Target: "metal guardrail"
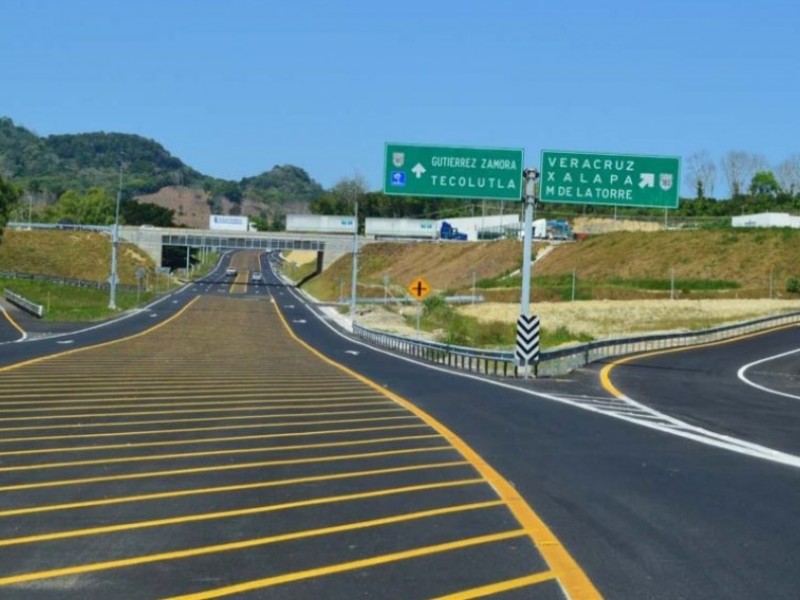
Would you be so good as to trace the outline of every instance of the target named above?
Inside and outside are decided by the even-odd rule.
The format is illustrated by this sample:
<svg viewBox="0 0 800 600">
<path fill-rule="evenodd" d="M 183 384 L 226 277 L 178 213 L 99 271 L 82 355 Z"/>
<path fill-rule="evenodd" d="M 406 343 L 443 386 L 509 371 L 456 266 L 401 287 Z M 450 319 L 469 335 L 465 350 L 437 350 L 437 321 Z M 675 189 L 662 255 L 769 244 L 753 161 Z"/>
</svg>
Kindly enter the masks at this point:
<svg viewBox="0 0 800 600">
<path fill-rule="evenodd" d="M 35 303 L 8 289 L 4 289 L 4 297 L 10 302 L 39 318 L 44 317 L 44 306 Z"/>
<path fill-rule="evenodd" d="M 800 323 L 800 310 L 700 331 L 672 334 L 655 334 L 597 341 L 565 348 L 541 352 L 539 362 L 534 365 L 532 370 L 535 377 L 549 377 L 562 375 L 593 362 L 612 357 L 711 343 L 785 325 Z M 373 330 L 355 324 L 353 330 L 355 335 L 370 343 L 431 362 L 473 372 L 504 377 L 520 377 L 524 371 L 515 364 L 514 352 L 485 350 L 414 339 Z"/>
<path fill-rule="evenodd" d="M 75 287 L 79 287 L 103 290 L 109 289 L 109 283 L 106 281 L 88 280 L 47 275 L 33 273 L 6 271 L 0 271 L 0 278 L 17 279 L 21 279 L 35 281 L 46 281 Z M 122 289 L 131 292 L 137 292 L 137 286 L 128 284 L 121 284 L 117 283 L 117 289 Z"/>
</svg>

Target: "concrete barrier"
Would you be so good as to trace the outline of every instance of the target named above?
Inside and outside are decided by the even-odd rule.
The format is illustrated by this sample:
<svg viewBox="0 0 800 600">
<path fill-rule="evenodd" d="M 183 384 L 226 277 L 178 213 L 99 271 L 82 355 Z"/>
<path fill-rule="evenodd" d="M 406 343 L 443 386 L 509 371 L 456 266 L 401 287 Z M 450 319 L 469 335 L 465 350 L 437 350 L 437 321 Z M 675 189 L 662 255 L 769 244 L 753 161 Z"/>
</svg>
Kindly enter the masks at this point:
<svg viewBox="0 0 800 600">
<path fill-rule="evenodd" d="M 4 297 L 13 304 L 39 318 L 42 318 L 44 314 L 44 306 L 35 303 L 5 288 L 4 293 Z"/>
</svg>

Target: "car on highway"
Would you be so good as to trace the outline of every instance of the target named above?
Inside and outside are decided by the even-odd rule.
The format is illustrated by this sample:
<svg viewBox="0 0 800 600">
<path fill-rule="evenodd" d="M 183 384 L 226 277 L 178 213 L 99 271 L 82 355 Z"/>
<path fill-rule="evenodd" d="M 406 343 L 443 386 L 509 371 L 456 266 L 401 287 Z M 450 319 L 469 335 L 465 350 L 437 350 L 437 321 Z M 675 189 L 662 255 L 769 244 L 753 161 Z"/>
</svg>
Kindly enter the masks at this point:
<svg viewBox="0 0 800 600">
<path fill-rule="evenodd" d="M 264 279 L 261 272 L 253 272 L 251 276 L 251 281 L 254 282 L 260 282 Z"/>
<path fill-rule="evenodd" d="M 237 274 L 237 269 L 233 267 L 228 267 L 225 272 L 226 277 L 227 276 L 236 276 Z"/>
</svg>

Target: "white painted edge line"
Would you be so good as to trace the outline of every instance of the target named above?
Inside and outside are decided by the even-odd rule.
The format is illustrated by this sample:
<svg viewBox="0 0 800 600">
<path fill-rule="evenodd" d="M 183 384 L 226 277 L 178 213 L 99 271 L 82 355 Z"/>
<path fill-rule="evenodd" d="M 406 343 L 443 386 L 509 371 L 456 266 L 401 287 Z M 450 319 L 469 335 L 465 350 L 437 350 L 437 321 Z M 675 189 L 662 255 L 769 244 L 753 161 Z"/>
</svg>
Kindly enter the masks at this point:
<svg viewBox="0 0 800 600">
<path fill-rule="evenodd" d="M 771 356 L 752 362 L 741 367 L 737 372 L 737 376 L 741 381 L 750 386 L 764 392 L 796 400 L 800 400 L 800 396 L 772 389 L 762 385 L 758 384 L 747 378 L 745 374 L 747 370 L 760 364 L 788 356 L 796 353 L 800 353 L 800 348 L 794 350 Z"/>
<path fill-rule="evenodd" d="M 307 296 L 290 286 L 286 286 L 290 293 L 300 300 L 317 319 L 337 335 L 349 342 L 406 362 L 452 375 L 466 378 L 540 398 L 557 402 L 638 425 L 643 427 L 751 457 L 766 460 L 800 469 L 800 457 L 698 427 L 652 409 L 628 397 L 622 399 L 627 402 L 667 421 L 670 425 L 648 422 L 603 410 L 562 397 L 515 386 L 511 384 L 487 379 L 471 374 L 448 369 L 420 361 L 382 349 L 348 337 L 320 316 L 318 312 L 308 306 Z"/>
</svg>

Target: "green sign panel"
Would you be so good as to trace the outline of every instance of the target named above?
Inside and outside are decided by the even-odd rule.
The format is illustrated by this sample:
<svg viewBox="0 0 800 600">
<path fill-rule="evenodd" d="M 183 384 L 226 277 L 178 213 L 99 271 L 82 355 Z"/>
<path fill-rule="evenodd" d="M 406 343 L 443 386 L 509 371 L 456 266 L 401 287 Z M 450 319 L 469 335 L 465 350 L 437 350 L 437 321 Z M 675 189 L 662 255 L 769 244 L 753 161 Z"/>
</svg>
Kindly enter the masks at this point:
<svg viewBox="0 0 800 600">
<path fill-rule="evenodd" d="M 675 157 L 622 155 L 543 150 L 541 156 L 540 201 L 545 202 L 671 208 L 677 208 L 680 182 L 680 159 Z"/>
<path fill-rule="evenodd" d="M 393 195 L 445 197 L 453 198 L 520 201 L 521 197 L 523 154 L 521 149 L 476 148 L 398 144 L 387 144 L 385 151 L 384 182 L 383 193 Z"/>
</svg>

